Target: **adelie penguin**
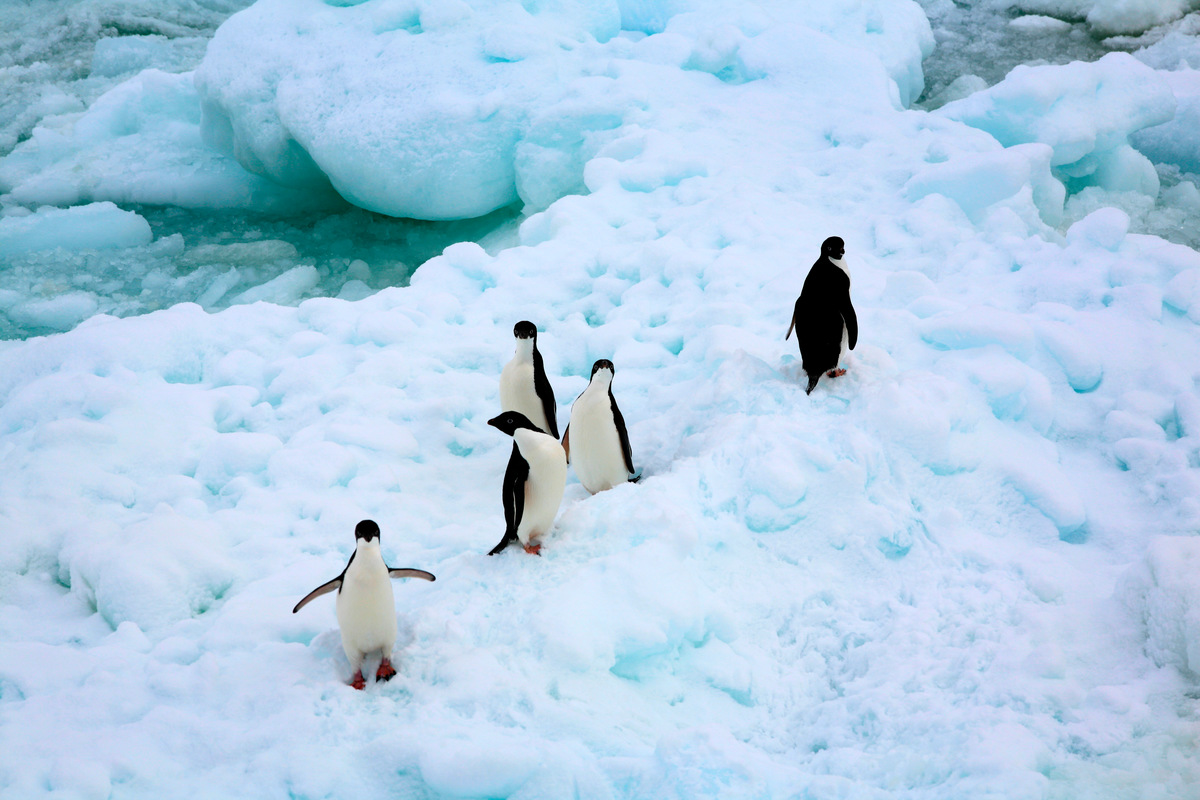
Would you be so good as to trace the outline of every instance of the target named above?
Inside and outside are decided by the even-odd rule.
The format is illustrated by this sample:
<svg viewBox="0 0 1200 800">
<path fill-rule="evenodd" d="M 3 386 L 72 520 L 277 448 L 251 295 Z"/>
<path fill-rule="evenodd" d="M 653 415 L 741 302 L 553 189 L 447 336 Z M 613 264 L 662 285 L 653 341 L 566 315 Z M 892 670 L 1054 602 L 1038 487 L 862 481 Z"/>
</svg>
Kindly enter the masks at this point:
<svg viewBox="0 0 1200 800">
<path fill-rule="evenodd" d="M 537 427 L 557 439 L 559 434 L 556 418 L 556 401 L 544 368 L 542 357 L 537 347 L 537 329 L 531 321 L 519 321 L 514 327 L 516 346 L 514 355 L 502 370 L 500 378 L 500 399 L 502 411 L 514 411 L 523 415 Z"/>
<path fill-rule="evenodd" d="M 832 378 L 846 374 L 844 369 L 837 367 L 847 350 L 853 350 L 857 342 L 858 330 L 857 320 L 850 296 L 850 277 L 844 261 L 845 245 L 840 237 L 830 237 L 823 242 L 820 256 L 810 270 L 805 280 L 800 297 L 796 301 L 792 318 L 785 340 L 796 330 L 804 370 L 808 378 L 806 394 L 811 394 L 823 373 Z"/>
<path fill-rule="evenodd" d="M 398 631 L 391 579 L 408 577 L 434 581 L 436 576 L 423 570 L 408 568 L 388 568 L 380 552 L 380 529 L 374 521 L 364 519 L 355 527 L 356 547 L 341 575 L 309 592 L 293 609 L 294 614 L 315 598 L 336 590 L 336 612 L 344 650 L 354 672 L 351 684 L 355 689 L 365 689 L 365 682 L 361 669 L 364 657 L 379 651 L 383 657 L 376 673 L 376 681 L 389 681 L 396 673 L 390 662 Z"/>
<path fill-rule="evenodd" d="M 513 437 L 514 446 L 504 477 L 502 493 L 506 527 L 504 536 L 488 555 L 495 555 L 514 541 L 519 541 L 528 553 L 539 554 L 540 539 L 551 529 L 565 489 L 567 466 L 565 453 L 557 438 L 542 431 L 520 412 L 507 411 L 490 420 L 488 424 Z"/>
<path fill-rule="evenodd" d="M 563 448 L 581 483 L 592 495 L 628 481 L 636 481 L 628 435 L 623 417 L 612 393 L 611 385 L 615 371 L 614 363 L 602 358 L 594 363 L 589 384 L 572 405 L 569 423 L 563 436 Z"/>
</svg>

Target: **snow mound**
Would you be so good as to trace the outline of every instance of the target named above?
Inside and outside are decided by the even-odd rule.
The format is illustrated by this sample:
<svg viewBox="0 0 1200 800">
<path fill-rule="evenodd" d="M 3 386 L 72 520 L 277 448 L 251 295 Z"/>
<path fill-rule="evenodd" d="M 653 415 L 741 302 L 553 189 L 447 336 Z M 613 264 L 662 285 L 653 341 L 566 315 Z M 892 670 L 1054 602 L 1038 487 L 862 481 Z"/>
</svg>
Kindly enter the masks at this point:
<svg viewBox="0 0 1200 800">
<path fill-rule="evenodd" d="M 1052 147 L 1051 165 L 1073 193 L 1092 185 L 1113 191 L 1134 191 L 1156 197 L 1160 181 L 1150 161 L 1131 147 L 1129 138 L 1134 132 L 1172 120 L 1176 106 L 1173 92 L 1162 76 L 1126 53 L 1110 53 L 1094 63 L 1077 62 L 1060 66 L 1016 67 L 997 85 L 946 105 L 932 113 L 985 130 L 1006 147 L 1037 141 Z"/>
</svg>

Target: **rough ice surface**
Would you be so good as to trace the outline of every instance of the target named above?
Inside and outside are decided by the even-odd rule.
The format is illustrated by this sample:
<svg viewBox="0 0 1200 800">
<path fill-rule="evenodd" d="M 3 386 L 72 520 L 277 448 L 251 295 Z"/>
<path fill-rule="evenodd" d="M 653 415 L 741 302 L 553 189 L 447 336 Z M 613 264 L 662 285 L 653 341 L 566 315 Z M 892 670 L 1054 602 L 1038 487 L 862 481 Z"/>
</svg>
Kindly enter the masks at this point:
<svg viewBox="0 0 1200 800">
<path fill-rule="evenodd" d="M 1160 180 L 1150 160 L 1130 147 L 1129 134 L 1172 120 L 1175 113 L 1175 95 L 1159 74 L 1127 54 L 1111 53 L 1092 63 L 1076 62 L 1063 66 L 1017 67 L 999 84 L 943 106 L 936 113 L 986 131 L 1006 146 L 1035 142 L 1051 145 L 1051 163 L 1073 191 L 1094 185 L 1112 191 L 1132 191 L 1156 197 Z"/>
<path fill-rule="evenodd" d="M 262 0 L 221 26 L 197 72 L 205 139 L 252 171 L 289 187 L 333 187 L 352 204 L 390 215 L 432 220 L 479 216 L 520 200 L 538 209 L 570 190 L 582 189 L 582 164 L 614 138 L 613 129 L 637 119 L 642 93 L 596 68 L 597 62 L 621 53 L 621 47 L 603 47 L 619 33 L 623 13 L 642 29 L 654 24 L 637 16 L 638 5 L 570 0 L 539 6 L 513 2 L 395 3 L 328 3 L 323 0 Z M 920 60 L 933 46 L 927 23 L 914 5 L 871 1 L 847 14 L 841 9 L 774 9 L 841 40 L 843 47 L 871 49 L 892 76 L 898 102 L 912 102 L 923 83 Z M 653 57 L 737 83 L 763 76 L 752 64 L 767 17 L 703 2 L 696 10 L 670 18 Z"/>
<path fill-rule="evenodd" d="M 496 235 L 463 225 L 448 248 L 435 233 L 358 209 L 266 220 L 241 212 L 99 205 L 40 211 L 4 198 L 3 231 L 40 227 L 83 249 L 30 250 L 3 263 L 21 288 L 0 288 L 0 307 L 43 334 L 0 344 L 0 786 L 15 797 L 432 797 L 589 798 L 808 797 L 1193 799 L 1200 777 L 1195 558 L 1200 532 L 1200 253 L 1141 231 L 1117 192 L 1091 185 L 1066 197 L 1053 158 L 1059 140 L 1008 144 L 948 116 L 904 107 L 928 35 L 907 3 L 831 2 L 803 15 L 791 4 L 679 3 L 600 6 L 623 30 L 576 42 L 565 95 L 512 157 L 537 203 Z M 504 528 L 499 488 L 511 444 L 488 426 L 516 319 L 533 319 L 560 409 L 582 391 L 594 360 L 610 357 L 641 480 L 592 497 L 572 478 L 542 556 L 484 556 Z M 438 581 L 397 583 L 397 677 L 353 691 L 329 597 L 291 615 L 296 599 L 343 568 L 360 518 L 378 520 L 388 563 L 430 569 Z M 827 235 L 844 237 L 862 335 L 845 374 L 804 395 L 798 351 L 782 337 L 807 268 Z M 424 230 L 433 251 L 403 286 L 376 291 L 392 238 Z M 97 250 L 88 215 L 149 225 L 153 240 Z M 117 182 L 132 162 L 85 157 L 96 137 L 73 140 L 71 158 L 97 178 Z M 393 22 L 414 5 L 368 0 L 352 8 Z M 579 140 L 597 106 L 620 110 L 601 138 Z M 110 57 L 157 60 L 157 40 L 137 40 Z M 155 312 L 117 318 L 143 292 L 168 300 Z M 1163 191 L 1182 209 L 1196 187 L 1180 173 Z M 1079 101 L 1080 128 L 1101 133 L 1103 114 Z M 1046 91 L 1061 97 L 1070 81 L 1050 76 Z M 325 281 L 345 298 L 310 296 Z M 346 46 L 376 44 L 373 27 Z M 140 24 L 136 37 L 172 35 Z"/>
<path fill-rule="evenodd" d="M 235 160 L 207 147 L 200 137 L 200 106 L 191 73 L 171 74 L 148 68 L 103 94 L 82 114 L 65 116 L 35 128 L 30 137 L 0 162 L 0 190 L 14 203 L 68 205 L 97 201 L 207 209 L 248 209 L 276 213 L 338 208 L 343 204 L 333 192 L 299 192 L 244 170 Z"/>
</svg>

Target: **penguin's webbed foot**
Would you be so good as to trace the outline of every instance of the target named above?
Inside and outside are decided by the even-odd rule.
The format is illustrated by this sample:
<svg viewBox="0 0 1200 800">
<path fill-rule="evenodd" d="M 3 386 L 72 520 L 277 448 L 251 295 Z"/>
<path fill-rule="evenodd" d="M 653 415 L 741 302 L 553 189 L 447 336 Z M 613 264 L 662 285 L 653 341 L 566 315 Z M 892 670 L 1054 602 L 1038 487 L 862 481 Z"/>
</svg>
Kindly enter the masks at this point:
<svg viewBox="0 0 1200 800">
<path fill-rule="evenodd" d="M 396 675 L 396 671 L 388 658 L 383 658 L 376 672 L 376 682 L 382 681 L 386 682 Z"/>
<path fill-rule="evenodd" d="M 365 690 L 365 681 L 361 669 L 358 669 L 352 678 L 349 685 L 358 690 Z"/>
<path fill-rule="evenodd" d="M 840 377 L 846 375 L 846 369 L 842 368 L 836 368 L 828 371 L 826 375 L 831 378 Z"/>
<path fill-rule="evenodd" d="M 523 546 L 526 553 L 540 556 L 541 544 L 528 544 Z"/>
</svg>

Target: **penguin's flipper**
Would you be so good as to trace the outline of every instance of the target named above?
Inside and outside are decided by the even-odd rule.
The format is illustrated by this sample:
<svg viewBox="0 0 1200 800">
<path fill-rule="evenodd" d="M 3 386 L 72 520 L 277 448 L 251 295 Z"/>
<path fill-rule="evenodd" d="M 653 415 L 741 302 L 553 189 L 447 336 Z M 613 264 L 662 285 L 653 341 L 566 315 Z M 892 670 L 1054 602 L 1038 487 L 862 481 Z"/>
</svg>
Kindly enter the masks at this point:
<svg viewBox="0 0 1200 800">
<path fill-rule="evenodd" d="M 522 456 L 515 442 L 505 474 L 502 493 L 506 525 L 504 537 L 487 555 L 494 555 L 500 552 L 512 542 L 518 540 L 517 531 L 524 511 L 525 486 L 529 473 L 529 464 Z"/>
<path fill-rule="evenodd" d="M 565 451 L 567 463 L 570 464 L 570 455 L 569 432 L 569 422 L 563 434 L 562 442 L 561 443 Z"/>
<path fill-rule="evenodd" d="M 329 581 L 313 590 L 300 601 L 295 606 L 292 613 L 296 613 L 303 607 L 315 598 L 336 590 L 340 589 L 342 584 L 343 576 L 339 575 L 338 577 Z"/>
<path fill-rule="evenodd" d="M 389 577 L 394 578 L 418 578 L 429 581 L 435 581 L 436 579 L 434 575 L 426 571 L 413 568 L 389 568 Z"/>
<path fill-rule="evenodd" d="M 786 335 L 785 336 L 785 342 L 789 339 L 795 327 L 795 316 L 793 315 Z"/>
<path fill-rule="evenodd" d="M 557 439 L 560 437 L 556 416 L 556 400 L 550 383 L 546 375 L 542 358 L 540 352 L 536 349 L 536 342 L 533 350 L 534 372 L 534 381 L 535 391 L 542 402 L 544 411 L 550 430 L 545 431 Z"/>
<path fill-rule="evenodd" d="M 618 434 L 625 464 L 628 475 L 635 472 L 632 462 L 631 448 L 626 427 L 625 422 L 609 386 L 609 398 L 614 421 Z"/>
</svg>

